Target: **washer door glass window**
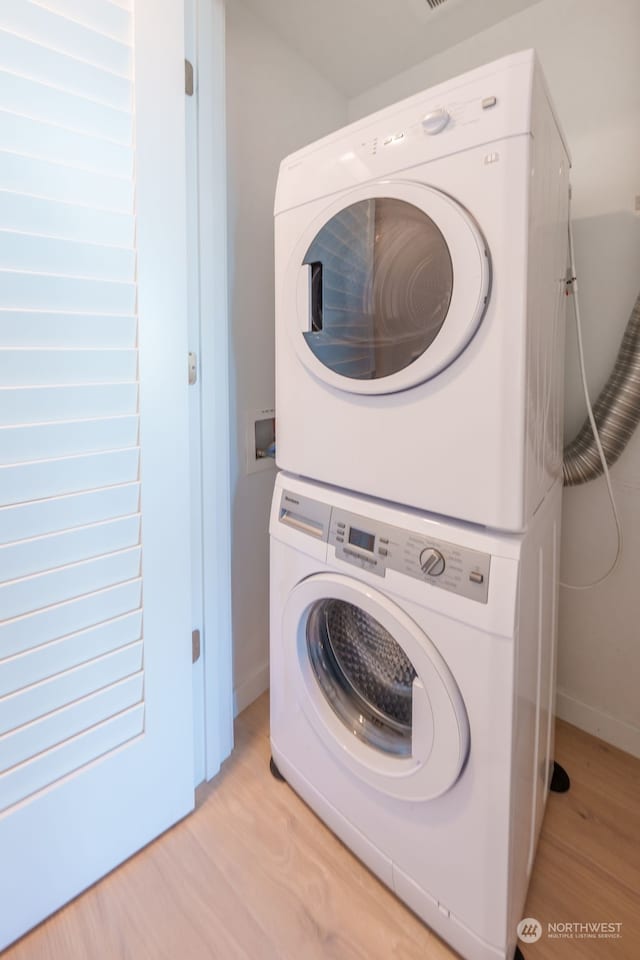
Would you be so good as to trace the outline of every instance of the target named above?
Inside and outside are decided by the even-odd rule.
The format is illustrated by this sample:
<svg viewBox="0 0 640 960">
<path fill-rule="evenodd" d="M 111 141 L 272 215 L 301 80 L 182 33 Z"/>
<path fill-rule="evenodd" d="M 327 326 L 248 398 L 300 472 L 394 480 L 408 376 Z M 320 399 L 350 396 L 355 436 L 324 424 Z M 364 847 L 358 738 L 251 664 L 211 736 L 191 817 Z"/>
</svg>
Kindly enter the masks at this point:
<svg viewBox="0 0 640 960">
<path fill-rule="evenodd" d="M 307 622 L 307 648 L 312 668 L 322 691 L 335 713 L 350 731 L 367 744 L 389 755 L 402 757 L 411 755 L 412 735 L 412 688 L 416 670 L 392 635 L 372 616 L 357 606 L 339 599 L 330 598 L 317 601 L 311 608 Z"/>
<path fill-rule="evenodd" d="M 391 197 L 377 197 L 356 202 L 338 212 L 322 227 L 309 247 L 303 261 L 311 269 L 311 329 L 303 334 L 314 356 L 331 371 L 350 379 L 372 380 L 388 377 L 409 366 L 431 346 L 446 318 L 453 292 L 453 273 L 452 260 L 444 236 L 431 218 L 411 203 Z"/>
<path fill-rule="evenodd" d="M 297 697 L 304 715 L 328 751 L 351 772 L 380 792 L 403 799 L 424 800 L 441 795 L 457 781 L 468 754 L 469 724 L 461 693 L 446 662 L 425 631 L 397 604 L 371 586 L 337 573 L 324 572 L 306 577 L 291 590 L 283 610 L 282 635 L 287 663 L 291 665 L 290 684 L 279 696 Z"/>
</svg>

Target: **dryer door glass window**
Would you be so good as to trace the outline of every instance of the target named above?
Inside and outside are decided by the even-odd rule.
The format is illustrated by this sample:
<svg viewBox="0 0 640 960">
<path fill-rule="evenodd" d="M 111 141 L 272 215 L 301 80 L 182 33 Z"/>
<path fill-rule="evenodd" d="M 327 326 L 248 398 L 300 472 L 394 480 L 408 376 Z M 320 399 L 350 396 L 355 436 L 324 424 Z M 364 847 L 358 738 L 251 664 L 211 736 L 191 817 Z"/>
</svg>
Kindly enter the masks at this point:
<svg viewBox="0 0 640 960">
<path fill-rule="evenodd" d="M 333 710 L 351 732 L 374 748 L 394 756 L 409 756 L 411 751 L 412 715 L 412 685 L 417 673 L 400 646 L 380 623 L 359 607 L 341 600 L 331 598 L 317 601 L 312 607 L 307 619 L 307 649 L 313 671 L 320 687 Z"/>
<path fill-rule="evenodd" d="M 453 272 L 451 256 L 443 235 L 432 219 L 412 204 L 395 198 L 372 198 L 354 203 L 333 216 L 316 235 L 302 262 L 310 267 L 310 328 L 303 334 L 310 349 L 326 367 L 347 378 L 366 380 L 387 377 L 407 367 L 428 350 L 445 322 L 453 291 Z"/>
</svg>

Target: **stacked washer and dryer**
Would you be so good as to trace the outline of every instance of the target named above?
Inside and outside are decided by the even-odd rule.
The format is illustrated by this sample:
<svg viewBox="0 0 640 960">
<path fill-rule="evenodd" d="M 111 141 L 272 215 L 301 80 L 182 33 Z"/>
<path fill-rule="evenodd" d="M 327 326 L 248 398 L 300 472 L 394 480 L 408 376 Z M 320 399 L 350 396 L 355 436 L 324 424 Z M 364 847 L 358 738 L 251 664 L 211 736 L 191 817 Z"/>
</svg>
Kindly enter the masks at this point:
<svg viewBox="0 0 640 960">
<path fill-rule="evenodd" d="M 535 54 L 529 50 L 483 67 L 359 121 L 288 157 L 281 165 L 275 201 L 277 478 L 271 516 L 271 735 L 273 763 L 293 788 L 348 846 L 438 934 L 469 960 L 511 960 L 552 772 L 562 452 L 562 401 L 569 158 Z"/>
</svg>

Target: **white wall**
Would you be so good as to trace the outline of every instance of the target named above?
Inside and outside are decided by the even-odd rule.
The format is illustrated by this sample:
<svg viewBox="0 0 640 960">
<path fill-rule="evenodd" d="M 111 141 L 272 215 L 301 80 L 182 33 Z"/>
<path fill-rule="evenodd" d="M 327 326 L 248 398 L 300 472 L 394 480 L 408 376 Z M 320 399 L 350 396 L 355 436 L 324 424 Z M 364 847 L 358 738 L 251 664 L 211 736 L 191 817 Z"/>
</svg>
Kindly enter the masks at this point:
<svg viewBox="0 0 640 960">
<path fill-rule="evenodd" d="M 273 200 L 279 164 L 284 155 L 346 123 L 347 100 L 237 0 L 227 0 L 227 85 L 229 270 L 231 385 L 232 465 L 232 565 L 234 644 L 234 685 L 237 710 L 242 709 L 268 686 L 268 519 L 275 469 L 246 474 L 246 418 L 255 410 L 274 407 L 274 343 Z"/>
<path fill-rule="evenodd" d="M 593 399 L 605 382 L 618 349 L 619 341 L 640 286 L 640 216 L 633 212 L 635 195 L 640 194 L 640 3 L 636 0 L 541 0 L 543 1 L 349 101 L 350 121 L 450 77 L 511 52 L 536 47 L 572 151 L 573 215 L 588 374 Z M 558 712 L 568 720 L 640 756 L 640 629 L 640 592 L 637 573 L 640 568 L 640 429 L 611 473 L 624 527 L 624 555 L 617 571 L 604 585 L 582 592 L 561 591 Z M 615 548 L 615 536 L 603 480 L 564 492 L 563 580 L 580 584 L 595 579 L 609 567 Z M 577 369 L 574 327 L 569 313 L 566 391 L 566 436 L 573 436 L 585 415 Z"/>
</svg>

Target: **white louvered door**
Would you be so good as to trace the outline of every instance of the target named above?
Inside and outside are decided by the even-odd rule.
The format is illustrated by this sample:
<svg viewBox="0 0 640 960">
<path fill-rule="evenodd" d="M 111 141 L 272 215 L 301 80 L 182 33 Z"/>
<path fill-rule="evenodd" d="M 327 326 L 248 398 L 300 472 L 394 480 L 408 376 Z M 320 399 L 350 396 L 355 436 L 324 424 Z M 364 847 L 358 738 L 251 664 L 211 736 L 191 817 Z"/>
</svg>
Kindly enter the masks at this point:
<svg viewBox="0 0 640 960">
<path fill-rule="evenodd" d="M 193 807 L 193 762 L 191 702 L 188 433 L 186 351 L 183 0 L 0 0 L 0 949 L 186 814 Z"/>
</svg>

